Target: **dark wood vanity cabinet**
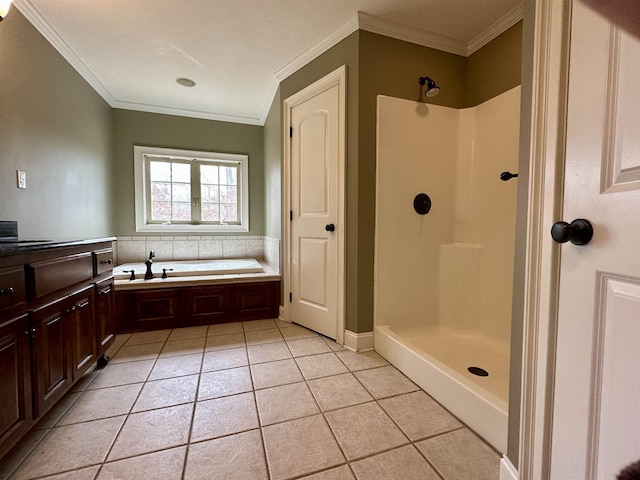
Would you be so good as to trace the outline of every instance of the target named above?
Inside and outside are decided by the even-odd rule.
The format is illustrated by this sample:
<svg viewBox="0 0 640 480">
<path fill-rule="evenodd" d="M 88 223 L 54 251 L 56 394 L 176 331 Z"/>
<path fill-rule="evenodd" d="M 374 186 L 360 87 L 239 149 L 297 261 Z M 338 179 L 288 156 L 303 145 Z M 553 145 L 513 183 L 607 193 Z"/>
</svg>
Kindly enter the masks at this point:
<svg viewBox="0 0 640 480">
<path fill-rule="evenodd" d="M 34 417 L 39 417 L 51 408 L 69 389 L 73 380 L 71 367 L 70 344 L 69 335 L 71 334 L 68 316 L 65 311 L 69 309 L 69 303 L 64 298 L 35 309 L 31 312 L 31 334 L 33 346 L 33 374 Z"/>
<path fill-rule="evenodd" d="M 112 317 L 113 313 L 113 276 L 109 277 L 94 284 L 95 292 L 95 318 L 97 355 L 100 359 L 115 340 Z"/>
<path fill-rule="evenodd" d="M 29 318 L 25 312 L 16 316 L 11 316 L 0 321 L 0 458 L 8 447 L 18 441 L 30 428 L 33 420 L 31 386 L 31 359 L 29 335 Z"/>
<path fill-rule="evenodd" d="M 65 247 L 44 248 L 33 251 L 18 252 L 14 255 L 0 255 L 0 458 L 60 399 L 105 352 L 115 338 L 111 327 L 113 278 L 111 268 L 111 240 Z"/>
</svg>

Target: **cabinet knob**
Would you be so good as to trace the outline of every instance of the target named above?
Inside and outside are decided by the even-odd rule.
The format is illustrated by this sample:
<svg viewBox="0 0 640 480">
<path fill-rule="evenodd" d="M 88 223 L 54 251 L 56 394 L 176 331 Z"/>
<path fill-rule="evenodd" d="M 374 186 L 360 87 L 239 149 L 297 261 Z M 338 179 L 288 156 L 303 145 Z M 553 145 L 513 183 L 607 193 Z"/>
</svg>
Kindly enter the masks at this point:
<svg viewBox="0 0 640 480">
<path fill-rule="evenodd" d="M 25 335 L 30 337 L 33 338 L 35 337 L 36 330 L 35 328 L 31 328 L 31 329 L 25 331 Z"/>
<path fill-rule="evenodd" d="M 102 264 L 106 264 L 111 265 L 113 263 L 112 259 L 107 259 L 109 260 L 105 260 L 101 261 Z"/>
<path fill-rule="evenodd" d="M 0 290 L 0 295 L 9 296 L 13 295 L 15 292 L 14 288 L 12 287 L 8 287 L 8 288 Z"/>
<path fill-rule="evenodd" d="M 65 311 L 67 312 L 65 313 L 69 313 L 67 314 L 73 313 L 77 310 L 77 306 L 75 305 L 74 305 Z"/>
</svg>

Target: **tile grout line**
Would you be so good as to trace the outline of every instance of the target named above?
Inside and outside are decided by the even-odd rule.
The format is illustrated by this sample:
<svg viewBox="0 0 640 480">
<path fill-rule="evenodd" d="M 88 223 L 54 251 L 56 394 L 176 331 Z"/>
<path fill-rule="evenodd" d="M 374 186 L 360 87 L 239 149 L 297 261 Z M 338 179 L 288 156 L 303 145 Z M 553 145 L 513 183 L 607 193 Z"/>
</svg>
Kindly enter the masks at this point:
<svg viewBox="0 0 640 480">
<path fill-rule="evenodd" d="M 246 359 L 254 405 L 254 411 L 256 415 L 261 441 L 262 455 L 268 479 L 272 478 L 270 467 L 267 457 L 264 429 L 268 427 L 315 416 L 321 415 L 342 455 L 345 463 L 340 464 L 305 473 L 291 478 L 294 480 L 340 468 L 346 465 L 348 469 L 355 478 L 355 473 L 352 467 L 352 462 L 359 462 L 389 452 L 411 446 L 413 450 L 417 450 L 420 458 L 424 459 L 440 479 L 447 480 L 444 476 L 417 446 L 417 443 L 436 438 L 458 431 L 469 430 L 486 445 L 488 444 L 443 406 L 391 364 L 378 365 L 353 371 L 337 353 L 345 350 L 335 350 L 323 336 L 316 333 L 312 336 L 286 339 L 281 331 L 293 325 L 289 325 L 281 327 L 276 319 L 271 319 L 280 335 L 281 339 L 249 345 L 247 341 L 245 322 L 237 322 L 242 324 L 242 335 L 244 342 L 242 348 Z M 358 406 L 373 402 L 400 432 L 408 443 L 378 451 L 355 459 L 349 460 L 326 416 L 327 413 Z M 170 329 L 144 380 L 140 389 L 126 414 L 88 420 L 68 425 L 73 425 L 122 416 L 125 417 L 113 439 L 103 460 L 98 464 L 82 466 L 63 472 L 49 473 L 43 477 L 78 471 L 87 468 L 98 466 L 93 478 L 98 478 L 105 464 L 143 456 L 185 446 L 182 468 L 182 479 L 187 475 L 187 463 L 191 445 L 228 437 L 257 430 L 253 428 L 215 437 L 194 441 L 192 439 L 197 405 L 200 400 L 199 391 L 203 373 L 210 373 L 204 371 L 206 353 L 223 352 L 239 347 L 234 346 L 213 350 L 207 352 L 207 343 L 212 324 L 204 332 L 204 347 L 202 348 L 193 404 L 186 443 L 182 445 L 176 445 L 107 462 L 107 458 L 111 453 L 131 415 L 139 413 L 152 411 L 186 404 L 191 402 L 183 402 L 175 405 L 161 406 L 138 412 L 132 411 L 144 391 L 147 384 L 158 381 L 195 375 L 191 373 L 174 375 L 164 378 L 150 379 L 153 372 L 160 360 L 176 358 L 194 354 L 194 351 L 160 358 L 162 353 L 168 344 L 171 336 L 176 329 Z M 459 427 L 415 440 L 410 439 L 408 435 L 382 406 L 381 402 L 385 400 L 411 394 L 421 391 L 460 423 Z M 283 420 L 265 426 L 260 414 L 257 391 L 297 384 L 302 382 L 310 394 L 319 413 L 307 414 L 296 418 Z M 252 366 L 273 363 L 282 360 L 272 360 L 254 363 L 249 359 L 249 347 L 258 347 L 283 342 L 291 358 L 283 360 L 292 360 L 302 380 L 285 383 L 262 388 L 256 388 Z M 316 380 L 335 377 L 348 374 L 355 378 L 357 383 L 371 398 L 370 400 L 324 411 L 320 406 L 319 399 L 312 389 L 309 383 Z M 381 369 L 389 366 L 393 368 L 414 385 L 416 390 L 376 398 L 373 394 L 356 375 L 357 372 Z M 297 359 L 326 354 L 331 352 L 348 371 L 341 373 L 337 373 L 311 378 L 307 378 L 302 371 Z M 64 410 L 47 431 L 22 458 L 8 478 L 13 478 L 24 463 L 44 440 L 53 432 L 55 428 L 59 428 L 59 423 L 88 391 L 94 391 L 131 384 L 116 385 L 97 388 L 89 390 L 90 386 L 99 379 L 102 372 L 98 372 L 79 393 L 76 399 Z M 295 356 L 289 342 L 294 342 L 298 340 L 310 339 L 320 337 L 330 350 L 329 352 L 319 352 Z M 134 358 L 113 365 L 130 364 L 151 359 L 139 359 Z M 113 354 L 113 359 L 132 337 L 130 335 Z M 207 400 L 231 397 L 245 392 L 227 394 Z M 271 326 L 248 331 L 255 332 L 271 330 Z M 232 370 L 238 366 L 221 368 L 210 372 Z M 190 340 L 196 340 L 199 337 L 183 338 L 173 341 Z M 146 345 L 147 343 L 132 345 L 132 347 Z"/>
<path fill-rule="evenodd" d="M 258 430 L 260 435 L 260 439 L 262 447 L 262 455 L 268 480 L 271 480 L 271 469 L 269 468 L 269 464 L 267 456 L 267 451 L 265 442 L 264 438 L 263 425 L 262 419 L 259 411 L 253 372 L 251 368 L 251 362 L 249 356 L 248 346 L 246 343 L 246 335 L 245 337 L 245 351 L 246 353 L 248 366 L 255 408 L 258 424 Z M 244 330 L 244 322 L 243 324 L 243 332 Z"/>
<path fill-rule="evenodd" d="M 198 378 L 196 386 L 193 405 L 191 414 L 191 418 L 188 431 L 181 474 L 181 479 L 185 478 L 190 449 L 196 410 L 199 397 L 199 391 L 202 374 L 202 371 L 204 363 L 204 358 L 206 346 L 206 341 L 209 328 L 207 328 L 205 334 L 205 342 L 201 356 L 200 363 L 200 367 L 198 373 Z"/>
<path fill-rule="evenodd" d="M 158 355 L 154 360 L 153 364 L 149 370 L 135 399 L 130 406 L 129 411 L 125 416 L 124 420 L 113 439 L 110 446 L 105 455 L 96 473 L 94 478 L 97 478 L 100 474 L 105 464 L 110 462 L 107 461 L 124 428 L 135 405 L 139 399 L 156 364 L 159 358 L 159 352 Z M 128 338 L 118 351 L 125 345 L 131 337 Z M 161 352 L 166 343 L 166 339 L 160 351 Z M 114 461 L 125 460 L 123 459 L 118 459 Z M 124 363 L 133 363 L 131 362 L 121 362 Z M 134 456 L 127 458 L 136 458 Z M 171 330 L 167 337 L 168 338 L 171 332 Z"/>
</svg>

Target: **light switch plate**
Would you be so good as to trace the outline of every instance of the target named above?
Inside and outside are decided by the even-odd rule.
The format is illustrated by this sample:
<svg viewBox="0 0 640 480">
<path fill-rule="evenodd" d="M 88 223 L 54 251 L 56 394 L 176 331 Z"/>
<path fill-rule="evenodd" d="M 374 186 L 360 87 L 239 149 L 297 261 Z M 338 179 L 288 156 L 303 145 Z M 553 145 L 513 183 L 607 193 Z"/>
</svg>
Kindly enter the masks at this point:
<svg viewBox="0 0 640 480">
<path fill-rule="evenodd" d="M 17 187 L 20 189 L 26 189 L 26 172 L 17 170 Z"/>
</svg>

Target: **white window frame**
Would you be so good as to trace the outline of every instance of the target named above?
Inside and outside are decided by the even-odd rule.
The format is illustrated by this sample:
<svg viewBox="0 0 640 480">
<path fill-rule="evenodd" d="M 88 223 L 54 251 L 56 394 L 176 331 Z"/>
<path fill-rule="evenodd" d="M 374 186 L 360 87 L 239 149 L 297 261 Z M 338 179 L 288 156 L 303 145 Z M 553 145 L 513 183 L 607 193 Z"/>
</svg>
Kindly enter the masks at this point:
<svg viewBox="0 0 640 480">
<path fill-rule="evenodd" d="M 134 146 L 134 174 L 135 196 L 135 212 L 136 232 L 195 233 L 212 233 L 249 232 L 249 191 L 248 168 L 248 155 L 240 154 L 232 154 L 142 146 Z M 167 224 L 147 223 L 147 213 L 146 202 L 148 197 L 147 193 L 146 164 L 146 156 L 153 157 L 166 157 L 189 160 L 202 160 L 235 162 L 239 164 L 238 185 L 238 200 L 240 204 L 240 224 L 233 225 L 225 224 Z"/>
</svg>

